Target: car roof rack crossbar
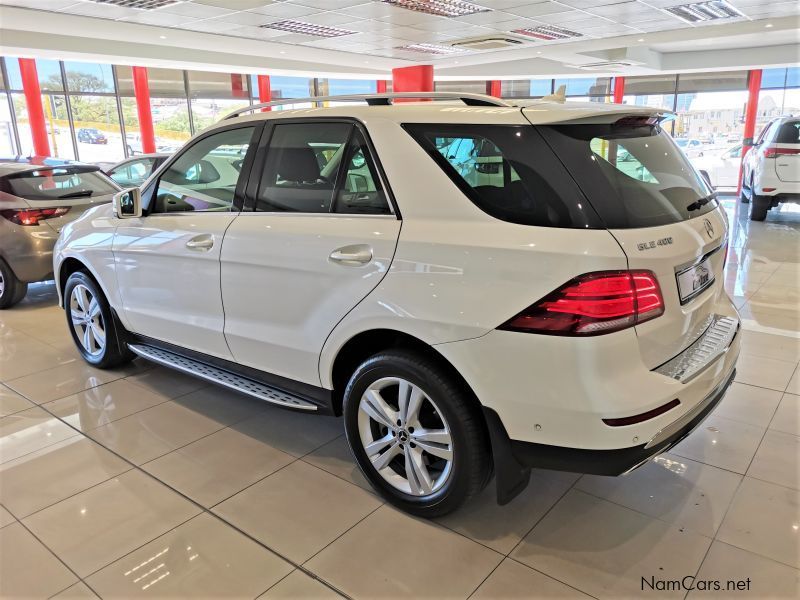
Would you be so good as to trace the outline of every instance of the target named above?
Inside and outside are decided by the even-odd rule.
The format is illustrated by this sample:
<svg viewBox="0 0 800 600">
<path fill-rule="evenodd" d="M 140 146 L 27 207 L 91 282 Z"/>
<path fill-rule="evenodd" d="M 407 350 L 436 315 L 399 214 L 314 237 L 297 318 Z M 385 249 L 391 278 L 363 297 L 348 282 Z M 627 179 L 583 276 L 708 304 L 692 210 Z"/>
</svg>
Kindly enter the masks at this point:
<svg viewBox="0 0 800 600">
<path fill-rule="evenodd" d="M 452 92 L 397 92 L 390 93 L 355 95 L 319 96 L 300 98 L 289 98 L 256 104 L 239 109 L 226 115 L 223 120 L 237 117 L 243 114 L 269 107 L 302 103 L 315 103 L 331 101 L 336 102 L 365 102 L 370 106 L 380 106 L 391 105 L 393 100 L 400 99 L 460 100 L 467 106 L 484 106 L 509 107 L 510 105 L 496 97 L 480 94 Z"/>
</svg>

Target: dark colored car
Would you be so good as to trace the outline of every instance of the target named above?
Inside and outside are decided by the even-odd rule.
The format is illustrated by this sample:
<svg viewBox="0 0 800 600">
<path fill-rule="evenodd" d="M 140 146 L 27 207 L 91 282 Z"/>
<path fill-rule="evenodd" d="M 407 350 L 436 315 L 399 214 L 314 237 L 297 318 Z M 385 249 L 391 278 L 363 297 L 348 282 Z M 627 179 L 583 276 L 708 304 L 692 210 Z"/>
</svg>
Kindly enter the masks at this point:
<svg viewBox="0 0 800 600">
<path fill-rule="evenodd" d="M 105 134 L 95 128 L 80 128 L 77 132 L 77 137 L 78 141 L 93 144 L 107 144 L 108 140 Z"/>
</svg>

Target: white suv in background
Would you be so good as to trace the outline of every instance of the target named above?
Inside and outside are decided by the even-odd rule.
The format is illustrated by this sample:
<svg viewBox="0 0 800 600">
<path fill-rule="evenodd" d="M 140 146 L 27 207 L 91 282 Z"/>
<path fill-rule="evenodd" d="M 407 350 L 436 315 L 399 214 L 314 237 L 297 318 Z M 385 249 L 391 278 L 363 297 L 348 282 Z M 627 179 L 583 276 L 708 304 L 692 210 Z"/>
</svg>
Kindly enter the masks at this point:
<svg viewBox="0 0 800 600">
<path fill-rule="evenodd" d="M 742 201 L 751 203 L 750 219 L 756 221 L 763 221 L 770 209 L 786 201 L 800 202 L 800 117 L 782 117 L 772 121 L 765 126 L 751 150 L 746 154 L 743 164 Z"/>
<path fill-rule="evenodd" d="M 522 106 L 479 95 L 429 94 L 436 102 L 390 104 L 393 98 L 420 98 L 419 94 L 384 94 L 357 98 L 363 104 L 243 115 L 246 108 L 194 137 L 139 189 L 118 193 L 113 206 L 95 209 L 62 231 L 53 265 L 69 328 L 86 361 L 104 369 L 138 355 L 300 412 L 341 415 L 353 455 L 370 483 L 391 503 L 422 517 L 445 514 L 484 488 L 494 475 L 499 503 L 507 503 L 527 485 L 531 467 L 614 475 L 625 473 L 676 444 L 707 417 L 733 380 L 740 342 L 738 314 L 723 288 L 728 226 L 715 195 L 659 124 L 663 115 L 646 107 L 537 101 Z"/>
</svg>

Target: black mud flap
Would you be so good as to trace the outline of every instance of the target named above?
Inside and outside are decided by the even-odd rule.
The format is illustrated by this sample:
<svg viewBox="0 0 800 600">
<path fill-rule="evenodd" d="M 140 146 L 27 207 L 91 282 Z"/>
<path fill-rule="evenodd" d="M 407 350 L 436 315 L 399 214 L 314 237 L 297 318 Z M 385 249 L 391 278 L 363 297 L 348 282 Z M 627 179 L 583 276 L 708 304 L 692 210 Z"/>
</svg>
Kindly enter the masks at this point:
<svg viewBox="0 0 800 600">
<path fill-rule="evenodd" d="M 520 464 L 513 454 L 511 442 L 504 426 L 497 413 L 489 408 L 483 407 L 486 423 L 489 431 L 492 450 L 496 485 L 497 501 L 499 505 L 506 505 L 526 488 L 530 479 L 530 468 Z"/>
</svg>

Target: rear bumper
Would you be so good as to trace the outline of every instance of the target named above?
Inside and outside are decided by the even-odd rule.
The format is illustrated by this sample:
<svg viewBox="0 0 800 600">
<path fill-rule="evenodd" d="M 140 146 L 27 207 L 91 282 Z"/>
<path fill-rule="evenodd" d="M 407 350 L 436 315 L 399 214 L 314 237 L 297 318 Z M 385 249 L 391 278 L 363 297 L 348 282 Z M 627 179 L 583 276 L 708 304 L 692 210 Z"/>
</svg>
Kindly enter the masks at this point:
<svg viewBox="0 0 800 600">
<path fill-rule="evenodd" d="M 29 227 L 22 231 L 23 227 L 17 227 L 12 231 L 1 233 L 5 237 L 0 245 L 0 253 L 16 276 L 21 282 L 30 283 L 49 280 L 53 278 L 53 249 L 59 234 L 47 226 L 41 225 L 37 227 Z"/>
</svg>

